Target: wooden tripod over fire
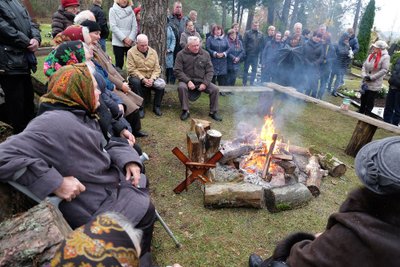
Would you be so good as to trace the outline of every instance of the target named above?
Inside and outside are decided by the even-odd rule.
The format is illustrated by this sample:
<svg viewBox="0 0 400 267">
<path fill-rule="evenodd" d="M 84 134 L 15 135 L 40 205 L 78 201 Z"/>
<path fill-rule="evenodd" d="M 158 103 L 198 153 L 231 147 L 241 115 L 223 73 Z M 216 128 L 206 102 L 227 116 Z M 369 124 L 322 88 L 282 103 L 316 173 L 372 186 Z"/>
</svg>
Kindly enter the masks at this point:
<svg viewBox="0 0 400 267">
<path fill-rule="evenodd" d="M 187 190 L 189 185 L 196 180 L 200 180 L 199 181 L 204 184 L 211 181 L 210 180 L 206 173 L 209 169 L 216 167 L 216 163 L 223 157 L 223 154 L 218 150 L 208 161 L 204 163 L 194 162 L 189 159 L 177 146 L 171 151 L 185 166 L 186 170 L 185 171 L 186 176 L 185 180 L 180 183 L 173 191 L 178 194 L 182 192 L 185 188 Z M 189 171 L 191 172 L 189 176 Z"/>
</svg>

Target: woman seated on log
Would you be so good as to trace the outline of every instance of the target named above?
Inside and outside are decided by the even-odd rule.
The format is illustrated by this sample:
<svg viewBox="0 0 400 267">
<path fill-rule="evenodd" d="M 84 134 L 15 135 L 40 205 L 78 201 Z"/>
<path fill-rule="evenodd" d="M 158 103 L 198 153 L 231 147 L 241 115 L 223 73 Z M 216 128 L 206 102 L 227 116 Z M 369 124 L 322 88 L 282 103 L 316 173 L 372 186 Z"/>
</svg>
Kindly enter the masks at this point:
<svg viewBox="0 0 400 267">
<path fill-rule="evenodd" d="M 326 229 L 323 233 L 315 235 L 306 233 L 294 233 L 279 243 L 271 257 L 263 262 L 257 254 L 251 254 L 249 261 L 249 267 L 259 266 L 263 267 L 270 266 L 316 266 L 320 267 L 329 266 L 398 266 L 400 251 L 400 205 L 400 137 L 391 137 L 369 143 L 360 150 L 355 159 L 355 170 L 364 187 L 357 189 L 350 193 L 347 199 L 342 205 L 338 212 L 331 215 L 328 221 Z"/>
<path fill-rule="evenodd" d="M 150 248 L 155 217 L 155 209 L 150 200 L 146 176 L 141 173 L 142 165 L 137 152 L 127 143 L 111 140 L 107 143 L 104 138 L 100 128 L 96 111 L 100 104 L 100 92 L 97 88 L 97 84 L 87 64 L 81 63 L 60 68 L 49 80 L 48 93 L 41 97 L 40 104 L 41 115 L 32 120 L 23 132 L 8 139 L 0 145 L 0 180 L 7 181 L 18 179 L 17 182 L 25 186 L 41 199 L 51 194 L 55 194 L 63 200 L 59 207 L 65 218 L 72 228 L 78 227 L 88 222 L 95 216 L 106 211 L 116 211 L 127 217 L 133 226 L 143 231 L 143 238 L 141 244 L 141 266 L 151 266 Z"/>
</svg>

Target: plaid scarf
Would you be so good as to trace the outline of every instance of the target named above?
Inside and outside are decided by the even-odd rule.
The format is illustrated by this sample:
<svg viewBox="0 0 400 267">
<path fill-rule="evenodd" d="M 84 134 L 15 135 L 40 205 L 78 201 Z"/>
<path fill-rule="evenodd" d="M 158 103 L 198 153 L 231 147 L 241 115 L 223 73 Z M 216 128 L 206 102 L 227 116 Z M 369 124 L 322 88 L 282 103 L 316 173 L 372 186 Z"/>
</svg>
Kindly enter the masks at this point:
<svg viewBox="0 0 400 267">
<path fill-rule="evenodd" d="M 48 93 L 44 95 L 40 98 L 40 104 L 45 103 L 57 106 L 58 105 L 77 108 L 78 109 L 86 110 L 90 115 L 95 116 L 96 112 L 96 105 L 93 81 L 92 76 L 87 65 L 84 63 L 79 63 L 81 64 L 68 65 L 61 68 L 52 75 L 49 81 L 48 88 Z"/>
</svg>

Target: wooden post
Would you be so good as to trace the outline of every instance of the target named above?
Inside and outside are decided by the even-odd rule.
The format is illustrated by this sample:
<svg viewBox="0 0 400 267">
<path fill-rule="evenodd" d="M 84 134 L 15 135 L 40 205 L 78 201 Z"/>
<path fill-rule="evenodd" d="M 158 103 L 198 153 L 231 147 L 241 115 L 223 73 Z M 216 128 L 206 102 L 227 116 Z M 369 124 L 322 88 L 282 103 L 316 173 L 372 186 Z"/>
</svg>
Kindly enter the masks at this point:
<svg viewBox="0 0 400 267">
<path fill-rule="evenodd" d="M 205 155 L 205 161 L 206 161 L 212 157 L 219 149 L 220 142 L 222 137 L 222 133 L 218 131 L 213 129 L 214 130 L 208 130 L 206 135 L 205 142 L 205 150 L 206 148 Z"/>
<path fill-rule="evenodd" d="M 371 141 L 376 131 L 377 127 L 377 126 L 367 123 L 363 121 L 359 120 L 354 131 L 350 140 L 344 152 L 348 155 L 355 157 L 359 150 L 365 145 Z"/>
<path fill-rule="evenodd" d="M 187 145 L 188 155 L 191 161 L 196 162 L 202 162 L 204 161 L 203 154 L 203 146 L 200 142 L 195 132 L 188 132 L 187 135 Z"/>
</svg>

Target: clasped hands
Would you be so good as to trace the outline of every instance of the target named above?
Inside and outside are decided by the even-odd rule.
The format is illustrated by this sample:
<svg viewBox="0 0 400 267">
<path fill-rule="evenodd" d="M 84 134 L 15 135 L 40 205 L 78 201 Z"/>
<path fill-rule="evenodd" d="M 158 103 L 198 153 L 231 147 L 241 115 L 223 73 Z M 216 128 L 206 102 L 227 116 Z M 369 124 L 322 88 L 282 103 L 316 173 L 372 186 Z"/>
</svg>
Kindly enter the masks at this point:
<svg viewBox="0 0 400 267">
<path fill-rule="evenodd" d="M 191 81 L 190 80 L 187 84 L 188 88 L 191 90 L 197 89 L 196 88 L 195 84 Z M 198 89 L 200 91 L 204 91 L 206 89 L 206 85 L 202 83 L 202 85 L 201 83 Z"/>
<path fill-rule="evenodd" d="M 69 202 L 71 201 L 87 189 L 78 179 L 73 176 L 67 176 L 62 178 L 64 179 L 61 184 L 53 193 L 60 198 Z M 132 185 L 136 187 L 139 183 L 141 170 L 138 164 L 134 163 L 135 162 L 130 162 L 125 165 L 126 177 L 125 177 L 127 181 L 131 181 Z"/>
</svg>

